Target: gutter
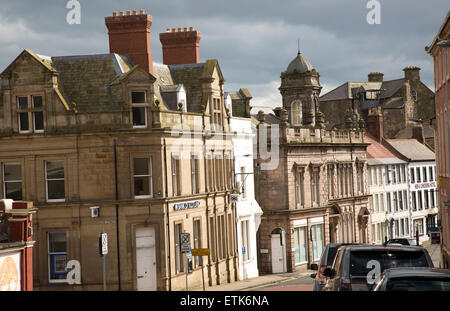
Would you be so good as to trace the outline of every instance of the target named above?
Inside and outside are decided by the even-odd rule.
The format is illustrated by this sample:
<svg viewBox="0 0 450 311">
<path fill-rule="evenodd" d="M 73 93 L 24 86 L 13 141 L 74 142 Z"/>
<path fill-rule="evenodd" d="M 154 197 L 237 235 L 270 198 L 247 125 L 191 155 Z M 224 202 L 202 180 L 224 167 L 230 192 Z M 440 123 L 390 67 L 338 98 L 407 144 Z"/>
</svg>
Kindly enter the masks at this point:
<svg viewBox="0 0 450 311">
<path fill-rule="evenodd" d="M 163 142 L 164 150 L 164 155 L 165 185 L 166 209 L 167 227 L 167 233 L 168 253 L 168 260 L 169 276 L 168 274 L 169 280 L 169 291 L 171 291 L 172 290 L 171 285 L 171 256 L 170 235 L 170 221 L 168 196 L 168 188 L 167 169 L 167 165 L 166 146 L 166 142 L 165 137 Z"/>
<path fill-rule="evenodd" d="M 118 178 L 117 157 L 117 141 L 118 140 L 114 139 L 114 154 L 115 176 L 115 198 L 116 204 L 115 202 L 116 232 L 116 240 L 117 254 L 118 276 L 118 281 L 119 291 L 121 291 L 121 282 L 120 271 L 121 273 L 120 264 L 120 245 L 119 224 L 119 204 L 117 203 L 119 198 L 118 193 Z"/>
</svg>

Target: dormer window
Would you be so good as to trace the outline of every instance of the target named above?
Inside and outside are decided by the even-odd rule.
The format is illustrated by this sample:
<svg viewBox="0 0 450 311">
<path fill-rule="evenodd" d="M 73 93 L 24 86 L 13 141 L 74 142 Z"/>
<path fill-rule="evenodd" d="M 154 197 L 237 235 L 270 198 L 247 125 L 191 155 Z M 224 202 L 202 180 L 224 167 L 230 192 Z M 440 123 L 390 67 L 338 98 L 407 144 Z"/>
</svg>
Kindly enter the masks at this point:
<svg viewBox="0 0 450 311">
<path fill-rule="evenodd" d="M 17 97 L 17 102 L 18 121 L 19 133 L 40 133 L 44 132 L 43 100 L 42 96 L 38 95 L 32 95 L 30 96 L 21 96 Z"/>
<path fill-rule="evenodd" d="M 132 93 L 131 91 L 131 96 L 132 102 L 131 100 L 132 112 L 132 118 L 133 128 L 146 128 L 147 126 L 147 109 L 148 105 L 146 99 L 146 92 L 144 91 L 133 91 Z"/>
</svg>

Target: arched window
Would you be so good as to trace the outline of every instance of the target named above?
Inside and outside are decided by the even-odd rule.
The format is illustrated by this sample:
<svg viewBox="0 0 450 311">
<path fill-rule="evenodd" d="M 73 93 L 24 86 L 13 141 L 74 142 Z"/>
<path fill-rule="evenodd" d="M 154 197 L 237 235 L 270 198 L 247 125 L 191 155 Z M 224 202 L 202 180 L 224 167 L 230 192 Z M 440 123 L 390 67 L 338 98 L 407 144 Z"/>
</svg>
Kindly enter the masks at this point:
<svg viewBox="0 0 450 311">
<path fill-rule="evenodd" d="M 300 101 L 294 101 L 291 106 L 291 121 L 292 125 L 301 125 L 302 123 L 302 105 Z"/>
</svg>

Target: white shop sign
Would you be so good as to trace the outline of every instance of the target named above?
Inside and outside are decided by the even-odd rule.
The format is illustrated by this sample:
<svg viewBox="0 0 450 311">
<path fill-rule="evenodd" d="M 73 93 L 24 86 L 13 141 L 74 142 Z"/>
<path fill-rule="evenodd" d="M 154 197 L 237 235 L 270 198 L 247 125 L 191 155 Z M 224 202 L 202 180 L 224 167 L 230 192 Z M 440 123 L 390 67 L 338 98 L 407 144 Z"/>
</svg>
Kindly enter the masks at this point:
<svg viewBox="0 0 450 311">
<path fill-rule="evenodd" d="M 197 208 L 199 205 L 200 207 L 200 201 L 194 201 L 190 202 L 176 203 L 173 205 L 173 208 L 175 211 L 188 209 Z"/>
<path fill-rule="evenodd" d="M 308 226 L 307 225 L 307 220 L 305 219 L 300 219 L 298 220 L 294 220 L 293 223 L 294 227 Z"/>
<path fill-rule="evenodd" d="M 319 224 L 324 222 L 324 218 L 322 217 L 314 217 L 316 218 L 311 218 L 310 221 L 311 224 Z"/>
</svg>

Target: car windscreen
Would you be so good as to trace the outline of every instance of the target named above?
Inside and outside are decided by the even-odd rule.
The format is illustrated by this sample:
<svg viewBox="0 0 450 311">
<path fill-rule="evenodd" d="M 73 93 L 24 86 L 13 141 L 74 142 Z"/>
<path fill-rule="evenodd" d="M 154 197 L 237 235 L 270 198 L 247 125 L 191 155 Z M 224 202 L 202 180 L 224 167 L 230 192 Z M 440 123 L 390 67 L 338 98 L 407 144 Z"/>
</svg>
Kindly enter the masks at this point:
<svg viewBox="0 0 450 311">
<path fill-rule="evenodd" d="M 375 272 L 374 268 L 378 273 L 382 273 L 385 269 L 397 267 L 428 267 L 429 264 L 423 251 L 418 251 L 384 250 L 370 250 L 360 251 L 356 250 L 351 252 L 350 261 L 350 276 L 367 276 L 369 272 Z"/>
<path fill-rule="evenodd" d="M 403 278 L 394 278 L 387 281 L 386 288 L 387 291 L 450 291 L 450 278 L 435 278 L 437 279 L 418 277 L 407 277 Z"/>
</svg>

